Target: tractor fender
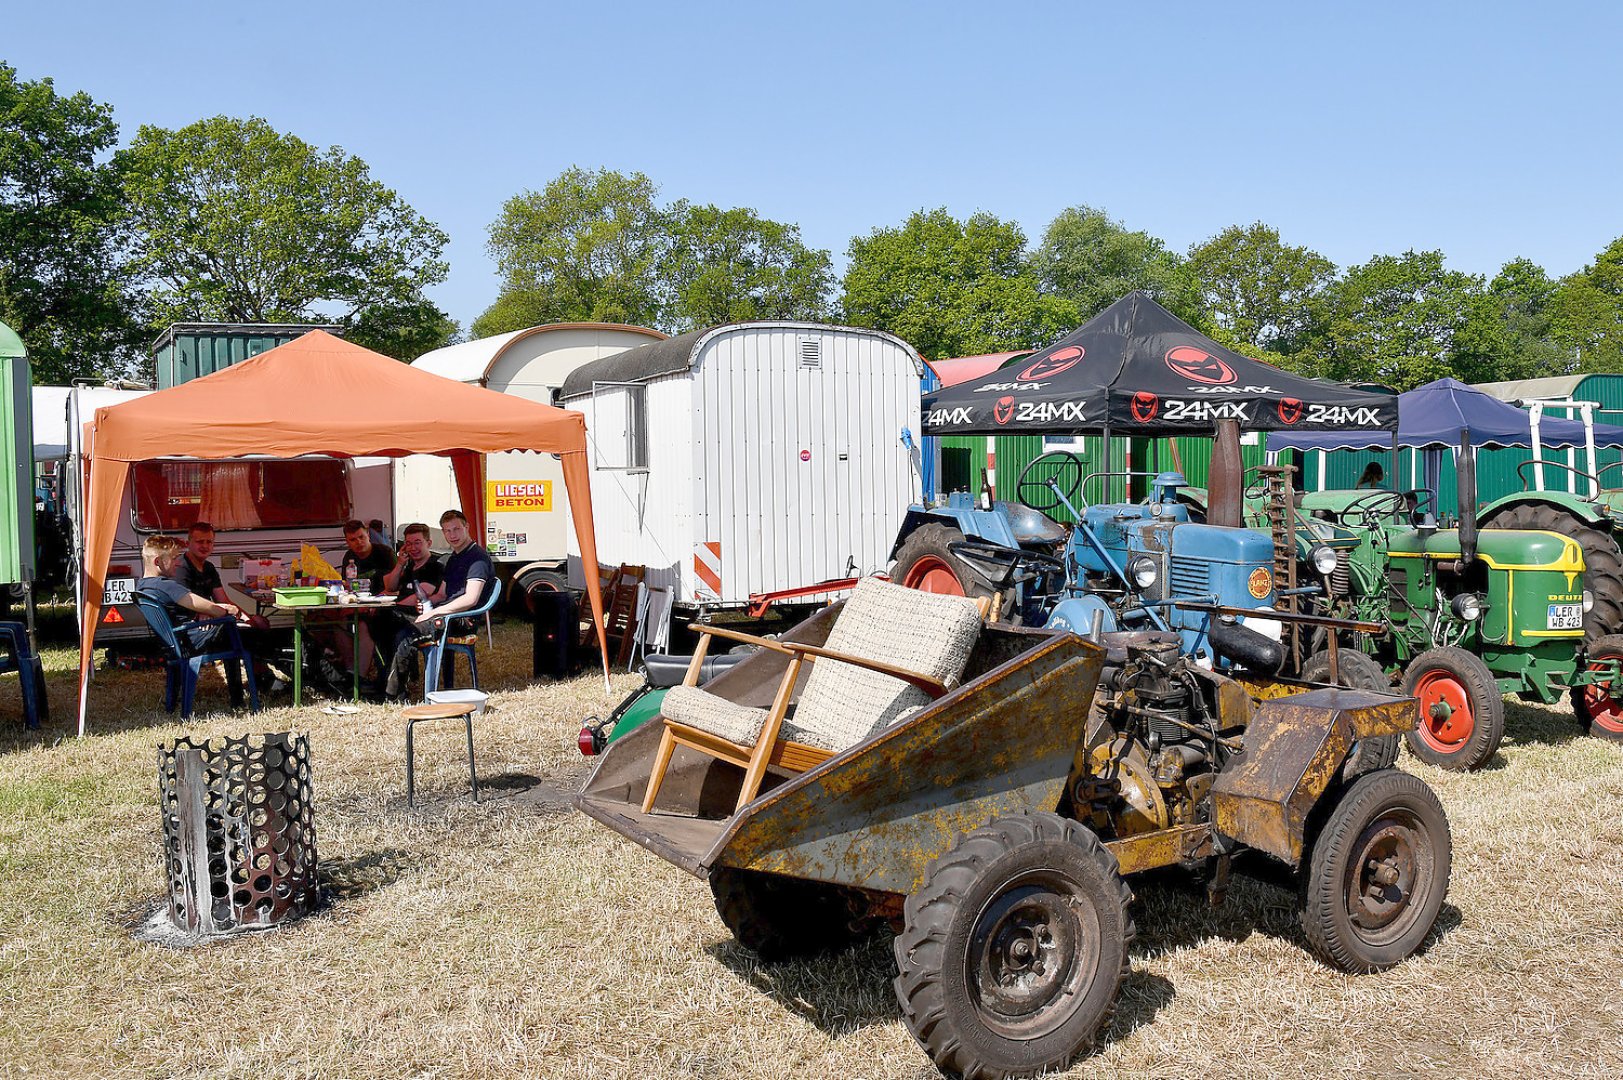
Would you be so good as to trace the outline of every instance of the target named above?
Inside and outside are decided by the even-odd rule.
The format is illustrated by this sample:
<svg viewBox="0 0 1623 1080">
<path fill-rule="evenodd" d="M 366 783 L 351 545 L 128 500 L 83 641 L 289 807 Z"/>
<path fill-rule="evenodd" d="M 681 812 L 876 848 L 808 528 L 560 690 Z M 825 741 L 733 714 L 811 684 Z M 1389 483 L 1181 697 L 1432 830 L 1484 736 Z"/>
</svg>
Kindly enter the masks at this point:
<svg viewBox="0 0 1623 1080">
<path fill-rule="evenodd" d="M 1009 548 L 1016 548 L 1020 546 L 1011 528 L 1007 515 L 995 509 L 990 511 L 946 506 L 928 509 L 920 506 L 913 506 L 908 509 L 890 552 L 890 558 L 893 562 L 905 539 L 919 528 L 927 524 L 937 523 L 948 524 L 958 529 L 966 539 L 978 539 Z"/>
<path fill-rule="evenodd" d="M 1492 527 L 1488 520 L 1499 511 L 1511 506 L 1527 504 L 1547 505 L 1591 525 L 1603 525 L 1609 528 L 1608 516 L 1604 508 L 1597 503 L 1567 492 L 1546 492 L 1513 493 L 1485 503 L 1478 512 L 1478 520 L 1486 527 Z"/>
<path fill-rule="evenodd" d="M 1275 856 L 1293 867 L 1301 861 L 1308 818 L 1323 796 L 1338 782 L 1342 766 L 1353 744 L 1361 739 L 1404 733 L 1414 728 L 1419 718 L 1415 700 L 1372 691 L 1329 687 L 1263 702 L 1251 718 L 1244 735 L 1244 749 L 1219 776 L 1213 786 L 1215 824 L 1219 832 L 1240 843 Z"/>
</svg>

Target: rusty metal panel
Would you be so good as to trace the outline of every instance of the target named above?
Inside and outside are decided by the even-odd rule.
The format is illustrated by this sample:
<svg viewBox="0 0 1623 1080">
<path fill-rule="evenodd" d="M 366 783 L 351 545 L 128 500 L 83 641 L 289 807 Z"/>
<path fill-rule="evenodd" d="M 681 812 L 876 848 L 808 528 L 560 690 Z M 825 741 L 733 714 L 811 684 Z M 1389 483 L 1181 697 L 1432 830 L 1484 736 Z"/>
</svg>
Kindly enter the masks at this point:
<svg viewBox="0 0 1623 1080">
<path fill-rule="evenodd" d="M 733 822 L 704 859 L 706 867 L 720 864 L 896 893 L 912 893 L 921 885 L 926 864 L 946 851 L 961 835 L 1008 814 L 1056 809 L 1103 665 L 1103 651 L 1071 634 L 1057 636 L 983 676 L 874 739 L 848 751 L 752 803 Z"/>
<path fill-rule="evenodd" d="M 1186 861 L 1203 858 L 1213 853 L 1213 832 L 1211 824 L 1201 823 L 1161 829 L 1105 843 L 1105 847 L 1117 858 L 1119 872 L 1124 875 L 1170 866 Z"/>
<path fill-rule="evenodd" d="M 1362 737 L 1400 733 L 1413 727 L 1416 715 L 1413 699 L 1360 690 L 1326 688 L 1263 702 L 1247 726 L 1244 751 L 1213 784 L 1216 826 L 1224 834 L 1294 865 L 1301 859 L 1306 818 L 1325 790 L 1334 782 L 1353 742 Z"/>
</svg>

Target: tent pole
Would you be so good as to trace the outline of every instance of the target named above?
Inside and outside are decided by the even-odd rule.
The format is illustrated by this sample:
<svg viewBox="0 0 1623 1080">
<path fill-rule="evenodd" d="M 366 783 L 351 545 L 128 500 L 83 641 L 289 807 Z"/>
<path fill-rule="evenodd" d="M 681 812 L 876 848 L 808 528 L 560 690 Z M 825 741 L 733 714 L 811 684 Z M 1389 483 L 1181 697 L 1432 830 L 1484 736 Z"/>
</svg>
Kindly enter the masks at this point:
<svg viewBox="0 0 1623 1080">
<path fill-rule="evenodd" d="M 1111 481 L 1109 475 L 1112 465 L 1111 440 L 1111 426 L 1107 423 L 1103 428 L 1102 459 L 1102 469 L 1104 484 L 1103 501 L 1107 503 L 1111 501 L 1110 496 L 1110 487 Z M 1083 494 L 1084 502 L 1086 498 L 1085 490 Z"/>
</svg>

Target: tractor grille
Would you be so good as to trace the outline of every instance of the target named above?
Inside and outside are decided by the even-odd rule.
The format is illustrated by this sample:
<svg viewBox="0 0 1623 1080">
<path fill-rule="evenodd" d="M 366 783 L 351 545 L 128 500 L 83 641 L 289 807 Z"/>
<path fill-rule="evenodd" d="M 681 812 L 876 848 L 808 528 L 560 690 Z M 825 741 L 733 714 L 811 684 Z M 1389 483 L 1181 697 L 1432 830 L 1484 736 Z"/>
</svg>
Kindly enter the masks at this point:
<svg viewBox="0 0 1623 1080">
<path fill-rule="evenodd" d="M 1337 549 L 1336 554 L 1336 566 L 1330 577 L 1331 594 L 1335 596 L 1347 596 L 1350 592 L 1350 572 L 1349 568 L 1350 554 L 1346 549 Z"/>
<path fill-rule="evenodd" d="M 1171 561 L 1170 584 L 1172 595 L 1185 597 L 1210 594 L 1209 576 L 1209 566 L 1205 561 L 1175 556 Z"/>
</svg>

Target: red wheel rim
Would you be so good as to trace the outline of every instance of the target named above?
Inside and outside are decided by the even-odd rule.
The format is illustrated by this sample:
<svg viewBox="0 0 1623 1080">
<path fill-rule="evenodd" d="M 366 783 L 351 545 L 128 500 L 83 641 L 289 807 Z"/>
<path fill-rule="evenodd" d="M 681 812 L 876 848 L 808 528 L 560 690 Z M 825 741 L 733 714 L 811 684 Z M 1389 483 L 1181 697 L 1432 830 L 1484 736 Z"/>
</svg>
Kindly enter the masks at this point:
<svg viewBox="0 0 1623 1080">
<path fill-rule="evenodd" d="M 906 587 L 937 594 L 965 596 L 965 591 L 952 567 L 938 556 L 925 555 L 910 567 L 903 583 Z"/>
<path fill-rule="evenodd" d="M 1609 682 L 1584 685 L 1579 696 L 1580 706 L 1591 725 L 1609 732 L 1623 734 L 1623 703 L 1612 696 Z M 1601 663 L 1590 663 L 1589 671 L 1604 670 L 1608 665 Z M 1606 656 L 1595 659 L 1617 661 L 1623 657 Z"/>
<path fill-rule="evenodd" d="M 1444 671 L 1430 671 L 1421 677 L 1415 687 L 1415 695 L 1419 704 L 1420 722 L 1417 730 L 1423 742 L 1434 751 L 1443 754 L 1455 754 L 1469 741 L 1474 731 L 1474 715 L 1466 688 L 1456 677 Z"/>
</svg>

